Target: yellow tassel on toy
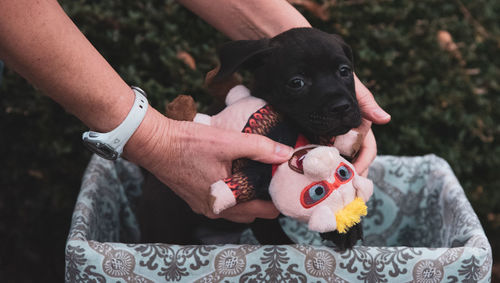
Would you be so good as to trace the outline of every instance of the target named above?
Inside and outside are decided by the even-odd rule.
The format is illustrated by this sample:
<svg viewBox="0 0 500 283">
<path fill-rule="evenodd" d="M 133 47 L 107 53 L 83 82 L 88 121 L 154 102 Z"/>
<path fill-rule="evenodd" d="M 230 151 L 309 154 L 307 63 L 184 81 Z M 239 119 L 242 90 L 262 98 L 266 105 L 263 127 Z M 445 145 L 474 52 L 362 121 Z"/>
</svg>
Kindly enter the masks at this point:
<svg viewBox="0 0 500 283">
<path fill-rule="evenodd" d="M 352 202 L 347 205 L 341 210 L 335 213 L 336 220 L 337 224 L 337 229 L 339 233 L 346 233 L 348 229 L 361 221 L 361 216 L 367 216 L 367 207 L 364 201 L 360 197 L 356 197 Z"/>
</svg>

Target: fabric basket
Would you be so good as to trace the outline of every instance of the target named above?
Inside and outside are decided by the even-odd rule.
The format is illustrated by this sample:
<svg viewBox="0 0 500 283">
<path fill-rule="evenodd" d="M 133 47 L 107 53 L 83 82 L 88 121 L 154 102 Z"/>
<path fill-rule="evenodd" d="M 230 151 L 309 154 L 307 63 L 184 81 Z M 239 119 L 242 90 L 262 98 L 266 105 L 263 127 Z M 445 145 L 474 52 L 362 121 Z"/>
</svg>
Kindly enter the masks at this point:
<svg viewBox="0 0 500 283">
<path fill-rule="evenodd" d="M 142 175 L 138 167 L 124 160 L 113 162 L 93 156 L 84 175 L 81 190 L 75 208 L 66 247 L 65 281 L 70 282 L 236 282 L 427 282 L 489 282 L 491 278 L 492 255 L 490 246 L 478 219 L 450 167 L 444 160 L 433 155 L 418 157 L 404 157 L 382 156 L 377 158 L 371 167 L 369 177 L 375 183 L 374 194 L 368 204 L 368 216 L 364 218 L 364 242 L 350 250 L 340 252 L 324 244 L 318 234 L 310 232 L 305 225 L 289 219 L 282 219 L 281 223 L 285 231 L 298 244 L 286 246 L 257 246 L 249 230 L 242 234 L 241 245 L 201 245 L 183 246 L 160 243 L 138 244 L 140 233 L 134 212 L 137 200 L 141 193 Z"/>
</svg>

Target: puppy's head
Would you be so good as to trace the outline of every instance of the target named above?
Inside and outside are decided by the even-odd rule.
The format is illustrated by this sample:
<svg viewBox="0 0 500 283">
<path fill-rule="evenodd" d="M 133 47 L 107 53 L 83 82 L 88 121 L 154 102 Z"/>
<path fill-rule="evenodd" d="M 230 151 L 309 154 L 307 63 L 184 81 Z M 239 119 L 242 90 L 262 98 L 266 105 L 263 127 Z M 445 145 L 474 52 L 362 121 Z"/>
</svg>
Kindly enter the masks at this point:
<svg viewBox="0 0 500 283">
<path fill-rule="evenodd" d="M 222 79 L 240 69 L 248 69 L 254 74 L 254 82 L 252 88 L 252 94 L 265 100 L 270 103 L 280 112 L 290 119 L 306 134 L 326 136 L 334 136 L 343 134 L 352 128 L 358 127 L 361 122 L 361 116 L 355 94 L 353 71 L 352 54 L 350 49 L 339 36 L 330 34 L 311 28 L 295 28 L 269 39 L 234 41 L 223 46 L 219 51 L 219 55 L 221 63 L 220 69 L 215 79 Z"/>
</svg>

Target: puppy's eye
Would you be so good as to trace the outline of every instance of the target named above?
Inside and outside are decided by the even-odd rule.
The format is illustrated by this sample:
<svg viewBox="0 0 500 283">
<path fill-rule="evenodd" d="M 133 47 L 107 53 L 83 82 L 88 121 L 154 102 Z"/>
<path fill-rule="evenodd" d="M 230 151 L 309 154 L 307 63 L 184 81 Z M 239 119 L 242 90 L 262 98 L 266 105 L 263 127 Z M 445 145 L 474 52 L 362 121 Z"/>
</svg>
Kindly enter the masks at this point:
<svg viewBox="0 0 500 283">
<path fill-rule="evenodd" d="M 351 68 L 347 65 L 341 65 L 339 68 L 339 72 L 340 76 L 344 77 L 348 77 L 351 73 Z"/>
<path fill-rule="evenodd" d="M 302 89 L 305 85 L 304 79 L 300 77 L 294 77 L 288 81 L 287 86 L 292 89 L 297 90 Z"/>
</svg>

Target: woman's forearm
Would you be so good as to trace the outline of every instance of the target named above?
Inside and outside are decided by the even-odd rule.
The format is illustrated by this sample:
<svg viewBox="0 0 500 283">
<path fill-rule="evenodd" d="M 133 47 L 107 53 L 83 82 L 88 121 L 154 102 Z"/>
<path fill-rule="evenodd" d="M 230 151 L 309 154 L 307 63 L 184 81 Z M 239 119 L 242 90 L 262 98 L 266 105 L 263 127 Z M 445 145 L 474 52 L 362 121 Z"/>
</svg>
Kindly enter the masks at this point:
<svg viewBox="0 0 500 283">
<path fill-rule="evenodd" d="M 133 103 L 134 95 L 130 88 L 118 75 L 78 29 L 61 8 L 56 0 L 42 0 L 38 1 L 26 0 L 0 0 L 0 59 L 6 62 L 7 66 L 20 74 L 48 96 L 60 104 L 69 112 L 73 114 L 90 127 L 96 130 L 105 132 L 114 128 L 124 119 Z"/>
<path fill-rule="evenodd" d="M 310 27 L 308 21 L 292 6 L 287 1 L 281 0 L 257 0 L 253 1 L 249 0 L 242 1 L 238 0 L 179 0 L 179 2 L 198 15 L 210 24 L 234 40 L 247 39 L 257 39 L 265 37 L 272 37 L 291 28 L 298 27 Z"/>
<path fill-rule="evenodd" d="M 56 0 L 41 0 L 37 1 L 27 0 L 0 0 L 0 59 L 5 61 L 8 67 L 14 70 L 47 95 L 95 131 L 108 132 L 115 128 L 125 119 L 133 104 L 135 96 L 132 90 L 120 77 L 78 29 L 65 13 Z M 156 161 L 149 156 L 158 156 L 154 152 L 158 140 L 168 133 L 170 121 L 153 108 L 149 107 L 142 123 L 132 136 L 125 147 L 124 156 L 146 168 Z"/>
</svg>

